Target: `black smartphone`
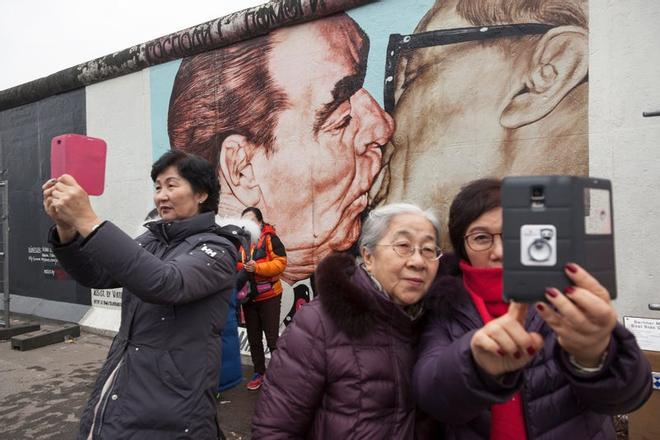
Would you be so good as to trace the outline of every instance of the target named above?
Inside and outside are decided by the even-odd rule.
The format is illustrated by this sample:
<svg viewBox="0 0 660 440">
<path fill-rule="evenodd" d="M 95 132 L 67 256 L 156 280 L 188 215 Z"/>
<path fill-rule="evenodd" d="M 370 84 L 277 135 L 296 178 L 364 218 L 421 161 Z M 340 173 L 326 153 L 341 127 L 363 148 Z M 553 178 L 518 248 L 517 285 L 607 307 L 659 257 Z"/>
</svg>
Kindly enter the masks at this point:
<svg viewBox="0 0 660 440">
<path fill-rule="evenodd" d="M 503 213 L 503 299 L 529 303 L 543 300 L 546 287 L 555 287 L 562 290 L 571 284 L 564 272 L 565 263 L 576 262 L 590 272 L 609 292 L 612 298 L 616 297 L 616 287 L 612 190 L 610 180 L 589 177 L 571 176 L 522 176 L 503 178 L 501 194 Z"/>
</svg>

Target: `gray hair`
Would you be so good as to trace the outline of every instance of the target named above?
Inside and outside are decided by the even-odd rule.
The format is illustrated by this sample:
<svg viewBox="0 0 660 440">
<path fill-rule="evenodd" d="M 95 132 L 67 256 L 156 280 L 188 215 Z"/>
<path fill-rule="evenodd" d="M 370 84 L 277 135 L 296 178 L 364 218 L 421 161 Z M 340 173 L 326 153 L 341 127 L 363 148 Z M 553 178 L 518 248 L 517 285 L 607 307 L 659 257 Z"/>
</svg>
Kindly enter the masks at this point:
<svg viewBox="0 0 660 440">
<path fill-rule="evenodd" d="M 416 205 L 408 203 L 393 203 L 381 206 L 371 211 L 364 222 L 358 244 L 360 249 L 364 248 L 371 253 L 373 253 L 375 246 L 385 234 L 389 227 L 392 219 L 396 216 L 402 214 L 413 214 L 422 216 L 426 219 L 433 225 L 436 235 L 436 245 L 440 246 L 440 223 L 435 215 L 430 209 L 424 210 Z"/>
</svg>

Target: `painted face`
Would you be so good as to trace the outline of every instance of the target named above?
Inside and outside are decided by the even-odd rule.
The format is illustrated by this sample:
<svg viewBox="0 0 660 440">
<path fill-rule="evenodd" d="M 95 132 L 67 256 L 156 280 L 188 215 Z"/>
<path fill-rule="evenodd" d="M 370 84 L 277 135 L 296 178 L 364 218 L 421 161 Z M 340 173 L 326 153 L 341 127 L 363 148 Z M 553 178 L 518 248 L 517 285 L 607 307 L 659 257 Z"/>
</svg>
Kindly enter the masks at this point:
<svg viewBox="0 0 660 440">
<path fill-rule="evenodd" d="M 411 305 L 420 301 L 428 290 L 435 276 L 439 266 L 439 261 L 424 258 L 417 249 L 410 257 L 403 257 L 397 254 L 391 244 L 407 243 L 420 249 L 424 247 L 434 248 L 436 244 L 436 234 L 433 226 L 425 217 L 415 214 L 399 214 L 391 219 L 390 225 L 373 252 L 362 249 L 362 254 L 366 268 L 390 296 L 393 302 L 400 305 Z"/>
<path fill-rule="evenodd" d="M 502 244 L 501 235 L 497 235 L 493 237 L 493 244 L 490 249 L 481 251 L 474 251 L 466 243 L 465 248 L 470 264 L 476 268 L 502 268 Z M 501 234 L 502 230 L 502 208 L 498 207 L 486 212 L 469 225 L 464 235 L 472 234 L 482 232 L 493 234 Z"/>
<path fill-rule="evenodd" d="M 307 25 L 281 29 L 274 37 L 276 43 L 270 58 L 269 68 L 275 82 L 288 95 L 288 107 L 281 112 L 274 133 L 275 141 L 271 152 L 258 147 L 250 163 L 261 191 L 260 207 L 265 217 L 276 226 L 293 263 L 297 251 L 310 252 L 313 261 L 296 261 L 296 264 L 314 264 L 332 250 L 345 250 L 356 241 L 360 229 L 359 216 L 367 204 L 367 193 L 381 166 L 381 146 L 389 140 L 393 131 L 393 121 L 362 86 L 368 45 L 352 20 L 344 16 L 318 20 Z"/>
<path fill-rule="evenodd" d="M 503 129 L 499 123 L 500 104 L 506 94 L 510 55 L 501 50 L 495 45 L 468 42 L 433 47 L 411 51 L 399 66 L 396 91 L 397 99 L 394 117 L 397 122 L 396 132 L 388 149 L 392 149 L 390 191 L 387 201 L 406 200 L 424 206 L 434 206 L 440 212 L 448 212 L 450 202 L 462 183 L 478 177 L 486 170 L 493 170 L 501 159 L 497 148 L 484 148 L 485 139 L 490 143 L 502 137 Z M 448 1 L 420 31 L 474 26 L 454 13 L 454 1 Z M 439 175 L 443 178 L 432 178 Z"/>
<path fill-rule="evenodd" d="M 402 54 L 395 81 L 395 111 L 396 131 L 384 154 L 388 159 L 391 154 L 389 169 L 390 181 L 385 201 L 389 203 L 404 200 L 423 206 L 432 206 L 440 212 L 448 212 L 451 201 L 464 182 L 487 176 L 501 176 L 511 174 L 570 174 L 587 170 L 586 115 L 568 114 L 558 110 L 552 116 L 519 128 L 506 128 L 501 119 L 504 111 L 519 92 L 519 80 L 523 77 L 533 46 L 531 42 L 494 38 L 481 42 L 463 42 L 407 51 Z M 456 14 L 456 0 L 438 2 L 420 24 L 416 32 L 476 26 Z M 586 101 L 570 103 L 572 107 L 586 109 Z M 563 140 L 571 139 L 565 148 L 557 147 Z"/>
<path fill-rule="evenodd" d="M 185 219 L 193 216 L 199 213 L 199 204 L 208 198 L 206 193 L 199 194 L 195 194 L 188 180 L 182 177 L 175 166 L 170 166 L 157 176 L 155 183 L 154 203 L 161 218 L 168 221 Z"/>
</svg>

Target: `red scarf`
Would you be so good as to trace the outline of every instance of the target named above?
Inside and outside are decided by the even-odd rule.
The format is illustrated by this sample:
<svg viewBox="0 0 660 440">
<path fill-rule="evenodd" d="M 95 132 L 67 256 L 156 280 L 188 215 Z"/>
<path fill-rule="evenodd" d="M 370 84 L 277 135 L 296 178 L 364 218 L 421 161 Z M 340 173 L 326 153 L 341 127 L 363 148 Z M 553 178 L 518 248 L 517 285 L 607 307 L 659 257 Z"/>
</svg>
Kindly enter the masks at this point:
<svg viewBox="0 0 660 440">
<path fill-rule="evenodd" d="M 502 300 L 502 268 L 476 268 L 461 259 L 459 264 L 463 275 L 463 283 L 482 319 L 486 323 L 506 313 L 509 305 Z M 516 392 L 510 400 L 502 404 L 495 404 L 491 406 L 491 427 L 490 440 L 526 440 L 525 423 L 520 393 Z"/>
</svg>

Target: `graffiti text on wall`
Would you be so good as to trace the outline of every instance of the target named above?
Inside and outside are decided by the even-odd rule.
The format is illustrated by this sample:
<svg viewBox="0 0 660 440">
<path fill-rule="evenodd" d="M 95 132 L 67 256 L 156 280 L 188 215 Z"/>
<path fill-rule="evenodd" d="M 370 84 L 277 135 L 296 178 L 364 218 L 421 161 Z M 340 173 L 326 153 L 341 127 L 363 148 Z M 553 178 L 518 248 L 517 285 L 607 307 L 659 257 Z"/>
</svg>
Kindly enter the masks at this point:
<svg viewBox="0 0 660 440">
<path fill-rule="evenodd" d="M 326 10 L 326 0 L 284 0 L 270 2 L 261 6 L 234 13 L 220 19 L 201 24 L 192 28 L 148 42 L 145 46 L 145 57 L 149 62 L 165 59 L 173 59 L 223 44 L 223 40 L 236 41 L 236 35 L 243 35 L 242 39 L 263 34 L 282 25 L 298 22 L 308 16 L 314 17 L 319 12 Z M 237 27 L 242 27 L 238 33 Z"/>
</svg>

